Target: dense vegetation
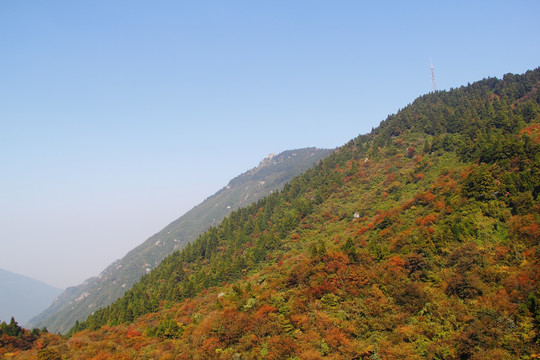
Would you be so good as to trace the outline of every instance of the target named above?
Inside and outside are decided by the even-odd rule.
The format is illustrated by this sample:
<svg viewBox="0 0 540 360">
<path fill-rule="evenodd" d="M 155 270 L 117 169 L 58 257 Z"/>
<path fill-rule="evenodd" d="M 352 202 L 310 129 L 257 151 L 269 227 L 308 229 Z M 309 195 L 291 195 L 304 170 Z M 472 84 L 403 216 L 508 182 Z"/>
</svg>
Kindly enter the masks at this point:
<svg viewBox="0 0 540 360">
<path fill-rule="evenodd" d="M 70 340 L 50 348 L 74 359 L 128 358 L 195 359 L 531 359 L 540 356 L 539 260 L 540 218 L 540 68 L 522 75 L 506 75 L 503 80 L 489 78 L 462 88 L 427 94 L 386 120 L 370 134 L 357 137 L 284 187 L 282 191 L 235 212 L 181 251 L 173 253 L 114 304 L 99 311 L 72 329 Z M 19 354 L 22 358 L 33 356 L 31 351 Z"/>
<path fill-rule="evenodd" d="M 47 330 L 45 329 L 40 330 L 36 328 L 31 331 L 29 331 L 21 327 L 13 317 L 12 317 L 9 324 L 4 321 L 0 322 L 0 358 L 9 357 L 18 353 L 18 351 L 31 349 L 32 347 L 41 349 L 44 345 L 43 340 L 47 338 L 48 334 Z M 36 345 L 36 341 L 39 343 Z"/>
</svg>

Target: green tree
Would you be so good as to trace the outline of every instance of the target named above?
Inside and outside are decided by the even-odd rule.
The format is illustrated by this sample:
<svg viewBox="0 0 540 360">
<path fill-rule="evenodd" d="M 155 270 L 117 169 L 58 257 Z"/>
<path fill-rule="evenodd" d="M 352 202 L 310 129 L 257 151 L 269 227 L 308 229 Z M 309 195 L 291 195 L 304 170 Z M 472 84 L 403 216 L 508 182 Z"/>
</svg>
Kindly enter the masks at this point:
<svg viewBox="0 0 540 360">
<path fill-rule="evenodd" d="M 496 186 L 495 179 L 492 174 L 488 165 L 483 164 L 474 168 L 468 176 L 463 187 L 463 194 L 470 198 L 474 198 L 477 200 L 486 200 L 493 199 L 495 196 Z"/>
</svg>

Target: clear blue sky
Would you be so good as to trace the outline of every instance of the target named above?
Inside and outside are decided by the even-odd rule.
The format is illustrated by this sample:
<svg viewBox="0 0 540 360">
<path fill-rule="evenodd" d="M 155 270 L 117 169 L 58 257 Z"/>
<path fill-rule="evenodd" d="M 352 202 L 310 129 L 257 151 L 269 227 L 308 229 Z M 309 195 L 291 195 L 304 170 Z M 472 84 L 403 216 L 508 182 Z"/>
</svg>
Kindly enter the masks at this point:
<svg viewBox="0 0 540 360">
<path fill-rule="evenodd" d="M 490 76 L 524 72 L 540 65 L 539 27 L 540 1 L 289 1 L 89 1 L 0 1 L 0 267 L 64 288 L 99 274 L 105 267 L 220 188 L 233 177 L 254 166 L 269 153 L 309 146 L 334 148 L 378 125 L 380 121 L 431 89 L 430 58 L 434 64 L 438 89 L 456 87 Z"/>
</svg>

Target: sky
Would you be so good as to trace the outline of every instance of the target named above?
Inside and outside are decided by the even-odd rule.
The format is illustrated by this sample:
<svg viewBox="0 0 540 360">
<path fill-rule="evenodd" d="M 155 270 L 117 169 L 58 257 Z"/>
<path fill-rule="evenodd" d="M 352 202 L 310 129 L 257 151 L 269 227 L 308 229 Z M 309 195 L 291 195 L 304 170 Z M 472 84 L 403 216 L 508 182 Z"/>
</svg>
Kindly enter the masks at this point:
<svg viewBox="0 0 540 360">
<path fill-rule="evenodd" d="M 522 73 L 540 66 L 539 1 L 312 1 L 243 1 L 142 1 L 0 0 L 0 268 L 31 277 L 61 288 L 76 285 L 92 276 L 224 186 L 237 175 L 256 166 L 267 154 L 311 146 L 333 149 L 370 130 L 421 95 L 432 91 L 430 64 L 432 60 L 438 90 L 458 87 L 488 77 L 501 77 L 507 73 Z"/>
</svg>

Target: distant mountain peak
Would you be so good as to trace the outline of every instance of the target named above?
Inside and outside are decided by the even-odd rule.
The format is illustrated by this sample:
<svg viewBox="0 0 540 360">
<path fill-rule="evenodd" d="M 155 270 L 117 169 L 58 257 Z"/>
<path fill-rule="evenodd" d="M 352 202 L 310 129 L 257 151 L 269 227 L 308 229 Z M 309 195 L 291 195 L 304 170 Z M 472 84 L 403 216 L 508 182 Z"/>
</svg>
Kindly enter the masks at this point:
<svg viewBox="0 0 540 360">
<path fill-rule="evenodd" d="M 13 316 L 18 322 L 23 323 L 27 321 L 33 316 L 44 310 L 56 296 L 63 291 L 38 280 L 2 269 L 0 269 L 0 299 L 0 321 L 7 321 Z"/>
<path fill-rule="evenodd" d="M 270 154 L 262 160 L 260 162 L 258 168 L 270 165 L 272 162 L 272 161 L 276 155 L 275 153 L 272 153 Z"/>
</svg>

